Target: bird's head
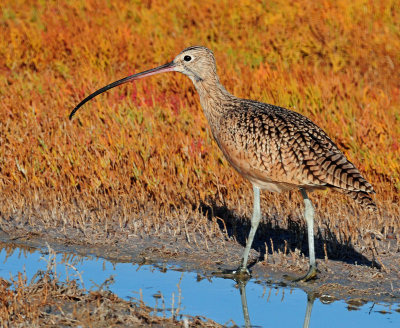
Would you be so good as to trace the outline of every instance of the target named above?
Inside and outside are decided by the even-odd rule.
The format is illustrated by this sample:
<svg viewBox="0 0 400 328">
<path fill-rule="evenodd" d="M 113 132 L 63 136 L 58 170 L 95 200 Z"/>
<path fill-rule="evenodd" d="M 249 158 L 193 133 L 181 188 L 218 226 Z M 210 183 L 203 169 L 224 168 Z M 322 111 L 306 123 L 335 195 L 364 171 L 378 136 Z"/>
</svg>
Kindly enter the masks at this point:
<svg viewBox="0 0 400 328">
<path fill-rule="evenodd" d="M 212 51 L 204 47 L 197 46 L 187 48 L 180 53 L 173 61 L 174 68 L 173 70 L 184 74 L 191 78 L 194 83 L 216 77 L 216 64 L 214 56 Z"/>
</svg>

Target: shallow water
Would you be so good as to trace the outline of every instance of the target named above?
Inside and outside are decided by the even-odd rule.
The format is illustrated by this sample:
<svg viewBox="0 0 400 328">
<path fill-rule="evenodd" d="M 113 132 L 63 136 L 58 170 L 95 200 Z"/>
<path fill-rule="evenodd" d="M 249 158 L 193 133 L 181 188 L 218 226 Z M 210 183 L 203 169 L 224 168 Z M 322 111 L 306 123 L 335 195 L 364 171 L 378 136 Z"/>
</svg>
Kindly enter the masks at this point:
<svg viewBox="0 0 400 328">
<path fill-rule="evenodd" d="M 275 286 L 251 279 L 245 287 L 237 285 L 235 281 L 221 278 L 204 278 L 193 272 L 183 272 L 177 267 L 162 265 L 142 265 L 127 263 L 112 263 L 106 260 L 89 256 L 85 257 L 75 255 L 71 253 L 58 253 L 54 256 L 45 250 L 28 251 L 18 248 L 12 250 L 7 246 L 7 251 L 3 248 L 0 252 L 0 277 L 8 279 L 20 272 L 26 272 L 27 279 L 31 279 L 38 270 L 46 270 L 48 263 L 56 261 L 55 269 L 61 280 L 66 280 L 68 275 L 77 278 L 86 289 L 96 289 L 113 275 L 113 282 L 105 287 L 126 300 L 141 299 L 160 316 L 183 315 L 201 315 L 214 320 L 220 324 L 259 327 L 301 327 L 309 321 L 309 327 L 400 327 L 399 304 L 391 305 L 386 304 L 368 303 L 358 308 L 351 307 L 343 301 L 329 302 L 329 296 L 323 297 L 324 303 L 319 299 L 314 300 L 303 291 L 299 289 Z"/>
</svg>

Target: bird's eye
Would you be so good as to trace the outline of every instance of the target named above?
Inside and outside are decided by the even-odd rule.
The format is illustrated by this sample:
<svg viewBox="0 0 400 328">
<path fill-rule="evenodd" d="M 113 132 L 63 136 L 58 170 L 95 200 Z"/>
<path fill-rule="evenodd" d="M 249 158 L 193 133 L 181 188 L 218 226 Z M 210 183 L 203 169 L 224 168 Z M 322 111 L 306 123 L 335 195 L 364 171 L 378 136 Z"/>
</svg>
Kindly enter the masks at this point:
<svg viewBox="0 0 400 328">
<path fill-rule="evenodd" d="M 185 56 L 184 57 L 184 61 L 188 62 L 191 61 L 192 57 L 188 55 L 187 55 Z"/>
</svg>

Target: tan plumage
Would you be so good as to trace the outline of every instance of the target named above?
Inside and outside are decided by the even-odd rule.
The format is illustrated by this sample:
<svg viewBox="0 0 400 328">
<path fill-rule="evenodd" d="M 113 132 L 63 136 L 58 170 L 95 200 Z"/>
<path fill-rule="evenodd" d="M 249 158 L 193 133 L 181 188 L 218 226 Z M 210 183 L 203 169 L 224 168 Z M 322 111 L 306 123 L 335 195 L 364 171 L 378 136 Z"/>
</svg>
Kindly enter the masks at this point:
<svg viewBox="0 0 400 328">
<path fill-rule="evenodd" d="M 201 47 L 193 47 L 181 53 L 189 52 L 198 56 L 200 68 L 197 77 L 192 78 L 195 86 L 199 93 L 203 109 L 208 120 L 215 139 L 227 159 L 236 170 L 255 185 L 268 191 L 277 192 L 300 188 L 308 190 L 321 189 L 329 187 L 345 193 L 367 208 L 372 209 L 376 206 L 368 194 L 374 192 L 372 187 L 361 175 L 357 169 L 344 155 L 324 131 L 307 118 L 300 114 L 287 109 L 251 100 L 237 98 L 230 94 L 226 90 L 220 83 L 217 75 L 214 57 L 208 49 Z"/>
<path fill-rule="evenodd" d="M 369 194 L 374 193 L 372 186 L 361 175 L 357 169 L 343 154 L 325 132 L 307 118 L 300 114 L 287 109 L 251 100 L 237 98 L 229 93 L 220 83 L 213 54 L 208 48 L 196 46 L 185 49 L 171 63 L 133 75 L 110 84 L 94 92 L 78 104 L 70 114 L 70 119 L 80 107 L 95 96 L 121 84 L 158 73 L 176 71 L 187 75 L 193 82 L 199 94 L 201 105 L 215 139 L 226 158 L 238 172 L 252 183 L 254 195 L 253 212 L 250 231 L 241 266 L 233 273 L 237 275 L 248 274 L 247 261 L 254 236 L 261 218 L 260 201 L 260 189 L 277 192 L 299 188 L 304 200 L 308 234 L 310 265 L 308 273 L 299 280 L 308 280 L 315 277 L 317 271 L 315 257 L 313 223 L 314 209 L 305 190 L 323 189 L 328 187 L 343 192 L 368 209 L 372 210 L 376 207 Z"/>
</svg>

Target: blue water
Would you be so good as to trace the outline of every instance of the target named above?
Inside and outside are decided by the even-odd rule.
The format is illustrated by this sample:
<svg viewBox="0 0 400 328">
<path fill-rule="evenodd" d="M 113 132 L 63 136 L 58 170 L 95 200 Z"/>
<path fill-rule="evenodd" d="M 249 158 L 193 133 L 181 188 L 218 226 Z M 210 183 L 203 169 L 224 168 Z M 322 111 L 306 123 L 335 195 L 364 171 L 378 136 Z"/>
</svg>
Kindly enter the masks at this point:
<svg viewBox="0 0 400 328">
<path fill-rule="evenodd" d="M 125 300 L 141 299 L 148 305 L 154 308 L 154 314 L 170 316 L 173 312 L 176 315 L 201 315 L 231 327 L 234 323 L 240 326 L 245 326 L 240 290 L 234 281 L 220 278 L 200 279 L 196 273 L 176 271 L 180 268 L 145 265 L 141 266 L 130 263 L 112 263 L 106 260 L 89 256 L 85 257 L 59 253 L 53 257 L 40 251 L 27 252 L 17 248 L 8 257 L 4 248 L 0 252 L 0 277 L 8 279 L 20 272 L 25 272 L 28 279 L 31 279 L 38 270 L 46 270 L 49 261 L 55 260 L 57 273 L 61 280 L 76 278 L 87 289 L 96 289 L 112 275 L 115 281 L 106 287 Z M 252 326 L 263 327 L 303 327 L 307 305 L 307 295 L 303 290 L 266 285 L 250 280 L 246 286 L 247 301 L 249 316 Z M 368 303 L 356 310 L 349 311 L 345 302 L 341 301 L 324 304 L 317 298 L 313 304 L 308 306 L 311 311 L 309 327 L 400 327 L 400 313 L 395 311 L 400 306 Z M 381 310 L 389 312 L 385 314 L 380 313 Z"/>
</svg>

